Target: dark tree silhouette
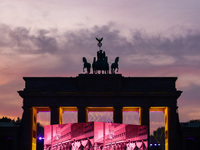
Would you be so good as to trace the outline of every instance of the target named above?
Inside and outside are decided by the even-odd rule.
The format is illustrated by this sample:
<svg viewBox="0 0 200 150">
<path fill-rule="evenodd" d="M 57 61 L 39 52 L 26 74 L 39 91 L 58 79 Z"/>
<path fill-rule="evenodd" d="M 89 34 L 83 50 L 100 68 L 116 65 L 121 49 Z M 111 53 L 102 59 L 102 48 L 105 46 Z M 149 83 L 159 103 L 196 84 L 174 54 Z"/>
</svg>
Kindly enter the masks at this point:
<svg viewBox="0 0 200 150">
<path fill-rule="evenodd" d="M 165 128 L 163 127 L 158 128 L 155 132 L 154 130 L 153 135 L 150 136 L 150 143 L 152 143 L 157 142 L 155 143 L 160 144 L 159 149 L 161 150 L 165 150 Z"/>
</svg>

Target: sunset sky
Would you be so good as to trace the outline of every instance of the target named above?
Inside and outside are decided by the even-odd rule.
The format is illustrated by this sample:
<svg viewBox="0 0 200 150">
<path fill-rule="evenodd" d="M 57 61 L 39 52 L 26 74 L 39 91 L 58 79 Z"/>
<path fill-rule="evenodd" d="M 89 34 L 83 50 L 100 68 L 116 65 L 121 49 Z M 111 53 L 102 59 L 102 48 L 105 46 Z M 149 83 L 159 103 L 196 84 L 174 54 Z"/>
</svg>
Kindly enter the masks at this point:
<svg viewBox="0 0 200 150">
<path fill-rule="evenodd" d="M 22 77 L 74 77 L 81 73 L 83 65 L 82 61 L 82 57 L 86 57 L 91 64 L 98 49 L 95 37 L 104 37 L 102 49 L 106 52 L 110 64 L 114 61 L 115 57 L 119 56 L 119 73 L 126 77 L 178 77 L 177 84 L 177 90 L 184 91 L 178 101 L 180 121 L 183 122 L 193 119 L 200 119 L 200 16 L 200 0 L 133 0 L 67 0 L 1 0 L 0 3 L 0 117 L 6 116 L 13 118 L 22 117 L 22 99 L 17 92 L 25 87 L 25 83 Z"/>
</svg>

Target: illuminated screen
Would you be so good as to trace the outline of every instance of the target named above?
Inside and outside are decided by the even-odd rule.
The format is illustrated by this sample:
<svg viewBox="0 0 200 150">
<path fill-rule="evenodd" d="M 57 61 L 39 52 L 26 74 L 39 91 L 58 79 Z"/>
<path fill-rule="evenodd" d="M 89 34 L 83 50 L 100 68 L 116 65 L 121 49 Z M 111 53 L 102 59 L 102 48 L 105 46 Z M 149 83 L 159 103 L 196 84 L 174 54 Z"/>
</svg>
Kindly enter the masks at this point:
<svg viewBox="0 0 200 150">
<path fill-rule="evenodd" d="M 127 150 L 136 149 L 148 150 L 148 130 L 147 126 L 134 125 L 124 124 L 113 123 L 95 122 L 88 122 L 86 123 L 70 123 L 66 124 L 48 125 L 44 127 L 44 150 L 81 150 L 100 150 L 104 149 L 109 150 L 114 149 Z"/>
</svg>

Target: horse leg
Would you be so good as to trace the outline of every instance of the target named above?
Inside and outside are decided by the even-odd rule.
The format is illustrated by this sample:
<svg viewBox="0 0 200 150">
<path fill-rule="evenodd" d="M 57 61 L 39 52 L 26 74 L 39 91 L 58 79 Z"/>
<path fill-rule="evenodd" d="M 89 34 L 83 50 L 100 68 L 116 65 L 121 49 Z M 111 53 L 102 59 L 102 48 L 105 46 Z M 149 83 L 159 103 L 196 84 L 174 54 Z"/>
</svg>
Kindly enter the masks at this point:
<svg viewBox="0 0 200 150">
<path fill-rule="evenodd" d="M 84 71 L 84 66 L 83 68 L 83 73 Z"/>
</svg>

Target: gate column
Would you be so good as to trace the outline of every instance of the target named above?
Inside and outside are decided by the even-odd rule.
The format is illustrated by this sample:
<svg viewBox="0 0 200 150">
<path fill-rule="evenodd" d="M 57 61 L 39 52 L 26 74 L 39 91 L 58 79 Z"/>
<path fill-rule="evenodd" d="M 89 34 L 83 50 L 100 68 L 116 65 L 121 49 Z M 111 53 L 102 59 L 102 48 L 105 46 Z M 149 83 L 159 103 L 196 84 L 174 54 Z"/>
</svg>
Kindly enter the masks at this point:
<svg viewBox="0 0 200 150">
<path fill-rule="evenodd" d="M 78 110 L 78 120 L 79 124 L 81 122 L 88 122 L 88 111 L 86 106 L 77 106 Z"/>
<path fill-rule="evenodd" d="M 139 110 L 139 125 L 145 125 L 149 127 L 149 107 L 147 106 L 142 106 Z"/>
<path fill-rule="evenodd" d="M 23 107 L 24 110 L 22 118 L 23 118 L 22 121 L 22 125 L 20 137 L 20 150 L 36 150 L 36 146 L 37 132 L 37 109 L 34 107 Z M 27 142 L 24 142 L 25 141 Z"/>
<path fill-rule="evenodd" d="M 62 124 L 62 114 L 63 112 L 61 107 L 55 107 L 57 106 L 53 107 L 55 106 L 51 107 L 51 125 L 56 124 Z"/>
<path fill-rule="evenodd" d="M 166 113 L 168 112 L 168 132 L 166 129 L 165 133 L 166 131 L 165 136 L 169 137 L 168 138 L 168 146 L 169 150 L 173 150 L 180 149 L 179 140 L 177 139 L 181 138 L 177 136 L 180 135 L 176 133 L 178 133 L 178 123 L 176 111 L 176 107 L 170 107 Z"/>
<path fill-rule="evenodd" d="M 149 108 L 151 107 L 146 106 L 142 106 L 139 110 L 139 125 L 146 125 L 148 129 L 148 138 L 147 136 L 148 142 L 148 148 L 149 146 L 149 138 L 150 132 L 149 119 L 150 121 L 149 116 Z"/>
<path fill-rule="evenodd" d="M 121 106 L 115 106 L 113 112 L 113 122 L 116 123 L 122 123 L 123 121 L 123 107 Z"/>
</svg>

